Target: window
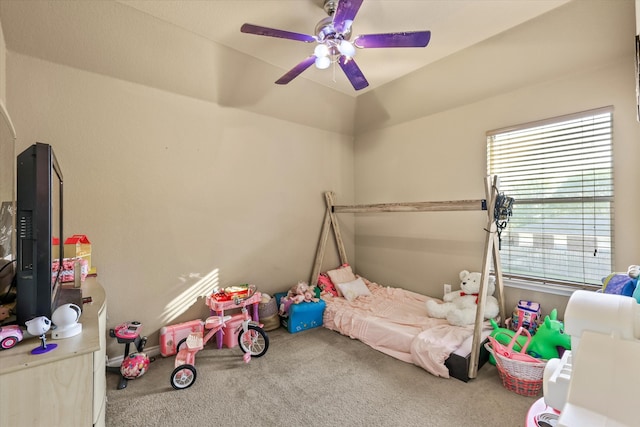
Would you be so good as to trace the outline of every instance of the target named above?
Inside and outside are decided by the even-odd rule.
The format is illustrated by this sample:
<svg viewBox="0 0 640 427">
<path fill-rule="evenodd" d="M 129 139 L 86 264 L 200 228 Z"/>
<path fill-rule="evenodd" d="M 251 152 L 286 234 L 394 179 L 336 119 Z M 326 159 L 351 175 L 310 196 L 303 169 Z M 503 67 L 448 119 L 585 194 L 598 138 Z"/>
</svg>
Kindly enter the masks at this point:
<svg viewBox="0 0 640 427">
<path fill-rule="evenodd" d="M 504 276 L 554 284 L 601 286 L 601 279 L 613 271 L 613 215 L 612 108 L 609 107 L 487 132 L 487 161 L 488 173 L 500 177 L 500 192 L 515 199 L 512 218 L 500 237 L 501 259 Z"/>
</svg>

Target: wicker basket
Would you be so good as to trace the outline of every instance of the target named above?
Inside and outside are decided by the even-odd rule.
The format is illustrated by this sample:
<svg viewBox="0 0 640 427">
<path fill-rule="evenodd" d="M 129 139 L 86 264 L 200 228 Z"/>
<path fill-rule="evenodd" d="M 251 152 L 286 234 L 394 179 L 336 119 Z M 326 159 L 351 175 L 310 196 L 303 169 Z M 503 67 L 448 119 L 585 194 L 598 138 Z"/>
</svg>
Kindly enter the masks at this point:
<svg viewBox="0 0 640 427">
<path fill-rule="evenodd" d="M 260 302 L 258 306 L 258 314 L 260 319 L 268 318 L 277 314 L 278 310 L 277 304 L 275 298 L 271 297 L 266 303 Z"/>
<path fill-rule="evenodd" d="M 544 369 L 548 361 L 542 360 L 538 363 L 524 362 L 507 358 L 493 351 L 490 343 L 486 343 L 485 347 L 494 357 L 498 371 L 504 387 L 518 394 L 526 396 L 537 396 L 542 389 Z"/>
</svg>

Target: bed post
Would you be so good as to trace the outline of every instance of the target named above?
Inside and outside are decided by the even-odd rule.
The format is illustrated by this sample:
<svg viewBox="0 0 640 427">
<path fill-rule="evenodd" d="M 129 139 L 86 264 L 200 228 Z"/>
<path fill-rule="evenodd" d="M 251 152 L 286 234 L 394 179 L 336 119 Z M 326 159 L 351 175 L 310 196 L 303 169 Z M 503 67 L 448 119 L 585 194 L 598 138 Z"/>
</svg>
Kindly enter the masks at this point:
<svg viewBox="0 0 640 427">
<path fill-rule="evenodd" d="M 336 216 L 333 210 L 335 204 L 334 193 L 332 192 L 325 192 L 325 199 L 329 213 L 330 218 L 332 227 L 334 234 L 335 242 L 337 246 L 341 264 L 348 264 L 346 252 Z"/>
<path fill-rule="evenodd" d="M 314 286 L 317 282 L 321 267 L 328 237 L 330 225 L 334 232 L 334 235 L 340 258 L 341 264 L 347 264 L 348 261 L 337 219 L 333 211 L 333 207 L 335 203 L 335 194 L 332 192 L 325 192 L 326 210 L 320 238 L 316 252 L 315 260 L 309 284 L 310 286 Z"/>
<path fill-rule="evenodd" d="M 481 285 L 479 293 L 474 329 L 473 340 L 468 373 L 469 378 L 476 378 L 477 374 L 482 341 L 481 335 L 484 321 L 484 312 L 487 295 L 488 284 L 491 261 L 493 257 L 494 272 L 496 277 L 496 286 L 500 317 L 500 321 L 504 322 L 505 309 L 502 277 L 498 243 L 497 226 L 494 219 L 495 206 L 497 198 L 499 192 L 498 188 L 499 184 L 497 176 L 487 176 L 485 179 L 485 189 L 487 205 L 487 221 L 485 245 L 481 281 Z"/>
<path fill-rule="evenodd" d="M 488 209 L 488 225 L 490 222 L 490 227 L 487 236 L 493 240 L 491 253 L 485 253 L 486 258 L 492 256 L 495 278 L 495 285 L 499 307 L 500 325 L 504 327 L 506 316 L 504 297 L 504 289 L 502 271 L 499 248 L 499 236 L 497 232 L 497 224 L 495 219 L 496 207 L 500 190 L 499 176 L 488 176 L 485 181 L 485 191 L 487 191 L 487 198 L 491 200 L 491 213 Z M 489 271 L 487 270 L 487 277 L 489 277 Z M 485 261 L 487 268 L 489 264 Z"/>
</svg>

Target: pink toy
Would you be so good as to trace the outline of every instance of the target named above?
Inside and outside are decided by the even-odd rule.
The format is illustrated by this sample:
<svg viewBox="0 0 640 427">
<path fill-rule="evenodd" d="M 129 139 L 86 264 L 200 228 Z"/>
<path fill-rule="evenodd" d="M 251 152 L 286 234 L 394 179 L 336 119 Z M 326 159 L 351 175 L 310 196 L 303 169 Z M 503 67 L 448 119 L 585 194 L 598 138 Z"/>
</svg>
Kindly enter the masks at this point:
<svg viewBox="0 0 640 427">
<path fill-rule="evenodd" d="M 118 343 L 125 344 L 123 359 L 119 372 L 120 374 L 120 380 L 117 387 L 118 390 L 126 388 L 129 380 L 134 379 L 144 374 L 148 368 L 149 358 L 142 352 L 147 341 L 147 336 L 140 336 L 142 329 L 142 325 L 139 321 L 123 322 L 108 332 L 112 338 L 116 338 Z M 130 347 L 132 343 L 138 352 L 130 353 Z M 143 363 L 146 358 L 147 364 Z"/>
<path fill-rule="evenodd" d="M 222 316 L 226 310 L 236 309 L 241 308 L 243 304 L 252 307 L 252 320 L 257 324 L 259 320 L 259 316 L 258 307 L 262 297 L 260 293 L 255 291 L 255 285 L 246 285 L 247 287 L 245 291 L 242 295 L 235 295 L 231 297 L 225 292 L 221 299 L 220 292 L 215 292 L 206 298 L 206 303 L 210 309 L 210 315 Z M 219 350 L 223 345 L 223 335 L 224 329 L 220 329 L 216 334 L 216 343 Z"/>
<path fill-rule="evenodd" d="M 315 297 L 315 292 L 314 294 L 313 290 L 309 289 L 310 290 L 305 291 L 304 296 L 304 302 L 317 302 L 320 300 L 319 299 Z"/>
<path fill-rule="evenodd" d="M 301 281 L 294 285 L 280 301 L 280 308 L 279 312 L 280 316 L 285 317 L 288 315 L 289 308 L 291 304 L 298 304 L 302 302 L 317 302 L 319 299 L 315 297 L 315 287 L 311 287 L 305 282 Z"/>
<path fill-rule="evenodd" d="M 199 319 L 197 319 L 181 323 L 167 326 L 161 328 L 159 340 L 160 348 L 160 352 L 162 356 L 166 357 L 175 355 L 177 352 L 177 346 L 180 341 L 188 337 L 189 333 L 201 331 L 204 323 Z"/>
<path fill-rule="evenodd" d="M 185 389 L 193 385 L 196 379 L 195 358 L 196 353 L 204 348 L 210 339 L 218 333 L 223 334 L 228 321 L 232 319 L 232 316 L 225 316 L 216 303 L 207 296 L 207 303 L 210 308 L 215 307 L 218 314 L 209 317 L 201 324 L 205 327 L 190 334 L 179 342 L 177 346 L 178 352 L 175 360 L 174 369 L 171 374 L 170 381 L 173 389 Z M 269 345 L 269 339 L 259 323 L 252 321 L 246 306 L 254 301 L 254 297 L 260 302 L 260 293 L 255 292 L 255 287 L 251 286 L 247 295 L 243 298 L 235 297 L 232 305 L 241 307 L 242 321 L 233 332 L 238 334 L 238 344 L 243 353 L 243 360 L 248 364 L 252 356 L 261 357 L 267 352 Z M 204 334 L 205 330 L 209 331 Z"/>
<path fill-rule="evenodd" d="M 125 358 L 121 366 L 121 375 L 126 379 L 130 380 L 138 378 L 144 374 L 148 369 L 150 361 L 149 357 L 144 353 L 132 353 Z"/>
<path fill-rule="evenodd" d="M 287 297 L 288 298 L 292 299 L 293 303 L 299 303 L 305 301 L 305 294 L 309 289 L 309 285 L 305 282 L 299 282 L 291 288 L 288 292 Z"/>
<path fill-rule="evenodd" d="M 330 294 L 333 296 L 339 296 L 334 284 L 326 273 L 321 273 L 318 278 L 318 286 L 323 294 Z"/>
<path fill-rule="evenodd" d="M 17 325 L 8 325 L 0 327 L 0 349 L 9 349 L 15 346 L 19 342 L 23 340 L 23 334 L 21 328 Z"/>
<path fill-rule="evenodd" d="M 284 317 L 288 315 L 289 309 L 289 308 L 293 302 L 293 300 L 292 299 L 285 296 L 281 300 L 280 306 L 279 309 L 279 315 Z"/>
<path fill-rule="evenodd" d="M 498 354 L 508 359 L 524 362 L 539 363 L 541 360 L 527 354 L 526 353 L 527 348 L 531 340 L 531 336 L 528 330 L 522 327 L 521 326 L 511 339 L 508 345 L 504 346 L 493 337 L 491 336 L 488 337 L 493 351 Z M 519 351 L 514 350 L 513 347 L 521 333 L 522 334 L 526 335 L 526 341 Z"/>
<path fill-rule="evenodd" d="M 123 340 L 132 340 L 139 336 L 142 326 L 140 322 L 134 321 L 132 322 L 126 322 L 119 325 L 114 328 L 115 337 L 119 338 Z"/>
</svg>

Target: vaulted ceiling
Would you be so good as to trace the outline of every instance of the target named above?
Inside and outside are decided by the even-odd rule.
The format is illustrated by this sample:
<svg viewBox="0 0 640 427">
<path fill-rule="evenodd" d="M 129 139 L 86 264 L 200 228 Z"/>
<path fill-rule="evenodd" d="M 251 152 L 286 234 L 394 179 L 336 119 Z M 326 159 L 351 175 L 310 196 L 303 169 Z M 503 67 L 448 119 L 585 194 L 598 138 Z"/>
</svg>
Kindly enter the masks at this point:
<svg viewBox="0 0 640 427">
<path fill-rule="evenodd" d="M 276 80 L 313 51 L 313 44 L 241 33 L 240 28 L 244 22 L 306 34 L 313 33 L 316 23 L 326 16 L 322 0 L 206 0 L 199 1 L 143 0 L 26 1 L 0 0 L 0 18 L 8 51 L 213 102 L 222 106 L 241 108 L 308 125 L 350 133 L 401 122 L 590 67 L 619 56 L 633 56 L 634 0 L 365 0 L 354 20 L 353 35 L 418 30 L 431 30 L 431 40 L 427 48 L 365 49 L 357 51 L 355 58 L 371 86 L 356 92 L 338 66 L 321 71 L 312 66 L 286 86 L 274 85 Z"/>
<path fill-rule="evenodd" d="M 313 44 L 240 33 L 240 26 L 246 22 L 279 29 L 313 35 L 316 23 L 328 15 L 323 9 L 323 0 L 247 0 L 179 1 L 119 0 L 113 7 L 105 8 L 104 2 L 86 1 L 22 2 L 8 1 L 3 7 L 3 25 L 10 31 L 6 38 L 10 48 L 17 50 L 27 49 L 34 56 L 47 58 L 52 50 L 65 52 L 56 62 L 85 63 L 92 61 L 90 46 L 110 46 L 110 51 L 148 48 L 143 43 L 127 40 L 127 36 L 135 37 L 136 15 L 187 31 L 205 39 L 259 59 L 278 68 L 268 78 L 273 81 L 313 52 Z M 364 0 L 354 21 L 352 35 L 422 30 L 430 30 L 433 37 L 426 48 L 370 49 L 357 51 L 355 59 L 371 85 L 365 91 L 374 89 L 445 57 L 523 23 L 567 2 L 566 0 Z M 358 95 L 338 67 L 319 71 L 313 67 L 300 76 L 352 96 Z M 120 60 L 113 66 L 130 67 L 136 63 Z M 155 67 L 161 69 L 166 58 L 157 56 Z M 145 51 L 131 57 L 146 57 Z M 101 51 L 93 50 L 93 55 L 100 55 Z M 21 23 L 14 27 L 10 21 Z M 165 43 L 159 36 L 158 43 Z"/>
</svg>

